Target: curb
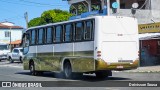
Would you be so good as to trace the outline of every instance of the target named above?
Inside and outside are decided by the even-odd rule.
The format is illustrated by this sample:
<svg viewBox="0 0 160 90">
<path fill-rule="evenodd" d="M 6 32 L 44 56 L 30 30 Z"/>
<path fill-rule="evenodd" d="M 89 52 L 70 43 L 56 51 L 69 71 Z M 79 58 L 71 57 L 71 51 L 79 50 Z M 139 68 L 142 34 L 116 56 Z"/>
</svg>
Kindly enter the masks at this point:
<svg viewBox="0 0 160 90">
<path fill-rule="evenodd" d="M 160 73 L 160 71 L 124 71 L 122 72 L 133 73 Z"/>
<path fill-rule="evenodd" d="M 114 72 L 119 72 L 132 73 L 160 73 L 160 71 L 111 71 Z"/>
</svg>

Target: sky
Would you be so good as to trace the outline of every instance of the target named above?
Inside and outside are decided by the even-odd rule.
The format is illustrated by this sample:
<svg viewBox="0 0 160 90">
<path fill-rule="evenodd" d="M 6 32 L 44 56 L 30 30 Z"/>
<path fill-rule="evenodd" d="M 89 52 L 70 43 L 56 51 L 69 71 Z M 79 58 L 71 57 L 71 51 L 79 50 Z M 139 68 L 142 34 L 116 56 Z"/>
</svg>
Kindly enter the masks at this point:
<svg viewBox="0 0 160 90">
<path fill-rule="evenodd" d="M 68 12 L 69 8 L 69 5 L 67 1 L 68 0 L 0 0 L 0 22 L 2 22 L 6 21 L 11 22 L 18 26 L 22 26 L 22 27 L 26 28 L 26 24 L 24 16 L 25 11 L 26 12 L 28 12 L 28 20 L 30 20 L 37 17 L 40 17 L 43 12 L 47 10 L 56 9 L 67 10 Z"/>
</svg>

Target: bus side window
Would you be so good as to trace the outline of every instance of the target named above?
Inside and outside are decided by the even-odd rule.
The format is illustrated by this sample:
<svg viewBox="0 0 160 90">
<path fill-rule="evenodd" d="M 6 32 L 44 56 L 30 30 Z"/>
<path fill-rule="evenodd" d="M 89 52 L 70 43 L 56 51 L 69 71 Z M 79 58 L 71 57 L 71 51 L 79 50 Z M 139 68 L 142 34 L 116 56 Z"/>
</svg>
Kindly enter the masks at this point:
<svg viewBox="0 0 160 90">
<path fill-rule="evenodd" d="M 42 28 L 38 30 L 38 44 L 43 44 L 43 37 L 44 29 Z"/>
<path fill-rule="evenodd" d="M 61 38 L 62 34 L 61 35 L 62 31 L 62 26 L 56 26 L 55 31 L 55 35 L 54 42 L 61 42 Z"/>
<path fill-rule="evenodd" d="M 46 30 L 46 43 L 52 43 L 52 34 L 53 28 L 52 27 L 48 27 Z"/>
<path fill-rule="evenodd" d="M 67 42 L 71 41 L 72 39 L 72 33 L 73 29 L 72 24 L 67 24 L 66 26 L 65 24 L 64 37 L 64 41 Z"/>
<path fill-rule="evenodd" d="M 85 23 L 86 25 L 84 32 L 84 39 L 87 40 L 91 40 L 92 38 L 93 27 L 93 23 L 90 21 L 88 21 Z"/>
<path fill-rule="evenodd" d="M 77 41 L 81 41 L 82 39 L 83 26 L 82 22 L 78 22 L 80 23 L 76 23 L 75 34 L 75 40 Z"/>
<path fill-rule="evenodd" d="M 34 45 L 36 41 L 35 34 L 36 36 L 36 32 L 35 29 L 31 31 L 31 44 Z"/>
</svg>

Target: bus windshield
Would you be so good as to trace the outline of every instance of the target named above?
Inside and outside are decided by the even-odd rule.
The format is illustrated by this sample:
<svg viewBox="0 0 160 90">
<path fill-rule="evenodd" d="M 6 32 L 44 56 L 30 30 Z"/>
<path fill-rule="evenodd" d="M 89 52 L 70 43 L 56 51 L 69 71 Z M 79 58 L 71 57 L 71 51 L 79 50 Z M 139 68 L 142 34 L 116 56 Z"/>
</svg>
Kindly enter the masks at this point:
<svg viewBox="0 0 160 90">
<path fill-rule="evenodd" d="M 0 45 L 0 50 L 8 50 L 8 45 Z"/>
</svg>

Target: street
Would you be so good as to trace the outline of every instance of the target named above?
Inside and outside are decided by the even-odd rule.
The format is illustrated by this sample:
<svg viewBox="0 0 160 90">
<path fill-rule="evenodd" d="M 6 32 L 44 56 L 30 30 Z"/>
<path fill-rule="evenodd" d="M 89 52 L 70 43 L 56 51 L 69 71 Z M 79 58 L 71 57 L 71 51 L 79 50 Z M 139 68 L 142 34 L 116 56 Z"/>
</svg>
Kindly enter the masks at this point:
<svg viewBox="0 0 160 90">
<path fill-rule="evenodd" d="M 94 82 L 93 87 L 92 87 L 88 88 L 87 86 L 83 87 L 83 90 L 84 89 L 89 90 L 93 89 L 97 90 L 107 90 L 105 89 L 114 90 L 125 90 L 132 89 L 134 90 L 135 88 L 134 86 L 134 89 L 129 87 L 126 88 L 122 87 L 114 87 L 114 84 L 112 88 L 110 87 L 94 87 L 96 84 L 96 86 L 101 84 L 99 83 L 106 83 L 110 81 L 160 81 L 160 73 L 140 73 L 118 72 L 114 71 L 113 74 L 113 76 L 102 80 L 97 78 L 96 78 L 94 74 L 90 75 L 83 75 L 82 77 L 78 77 L 75 79 L 70 80 L 68 79 L 63 79 L 59 73 L 47 72 L 45 73 L 41 76 L 34 76 L 30 75 L 29 71 L 27 70 L 23 70 L 23 66 L 22 63 L 17 62 L 13 63 L 12 64 L 7 61 L 1 61 L 0 64 L 0 81 L 73 81 L 79 81 L 83 82 L 82 84 L 86 83 L 85 84 L 85 85 L 89 84 L 93 82 Z M 63 87 L 60 86 L 63 84 L 58 84 L 57 88 L 60 87 L 62 88 L 59 89 L 65 90 L 67 89 Z M 76 89 L 81 90 L 82 88 L 76 88 L 67 87 L 68 89 L 66 90 L 72 89 L 74 90 Z M 136 87 L 136 88 L 140 90 L 143 88 L 141 87 Z M 150 87 L 144 87 L 149 90 L 152 88 Z M 158 88 L 154 88 L 154 90 L 156 89 L 158 90 Z M 74 87 L 75 82 L 74 84 L 73 82 L 73 87 Z M 52 88 L 48 88 L 46 89 L 50 89 Z M 82 86 L 84 85 L 79 85 Z M 55 86 L 54 88 L 56 89 Z M 12 89 L 14 88 L 9 88 Z M 34 87 L 33 89 L 35 90 Z M 90 84 L 89 86 L 91 86 Z M 19 87 L 18 89 L 20 89 Z M 30 89 L 32 89 L 31 87 Z M 36 89 L 38 89 L 37 87 Z M 6 90 L 8 90 L 7 88 Z"/>
</svg>

